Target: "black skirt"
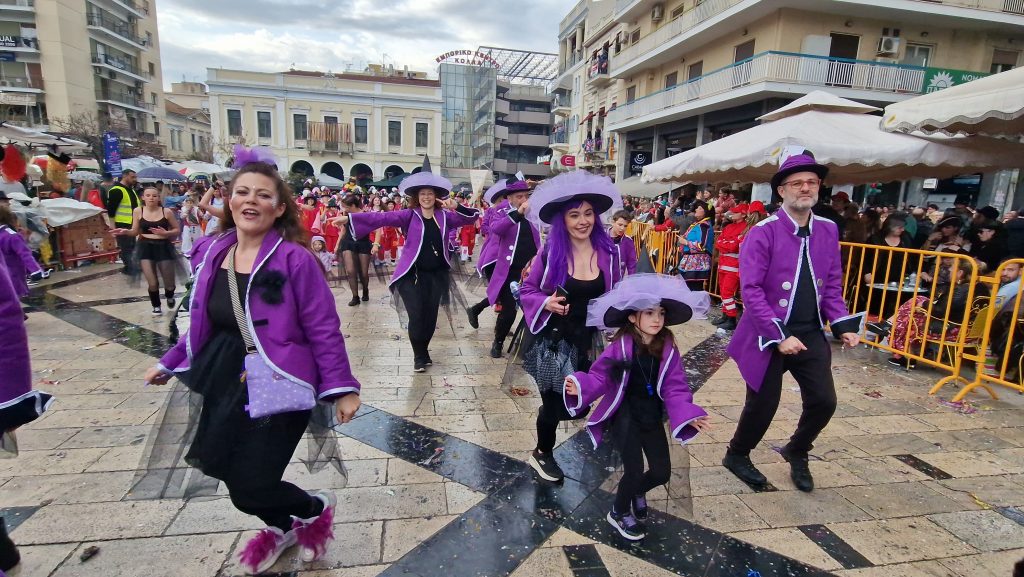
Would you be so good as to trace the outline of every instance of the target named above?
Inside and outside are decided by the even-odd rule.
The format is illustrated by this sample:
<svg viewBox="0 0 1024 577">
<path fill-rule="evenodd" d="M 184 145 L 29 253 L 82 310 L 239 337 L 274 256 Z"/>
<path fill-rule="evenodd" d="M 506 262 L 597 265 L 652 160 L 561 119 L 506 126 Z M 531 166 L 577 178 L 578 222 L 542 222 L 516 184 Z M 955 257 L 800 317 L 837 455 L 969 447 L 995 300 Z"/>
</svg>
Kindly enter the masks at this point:
<svg viewBox="0 0 1024 577">
<path fill-rule="evenodd" d="M 138 260 L 148 260 L 156 262 L 170 260 L 175 260 L 177 257 L 172 242 L 168 240 L 156 240 L 140 238 L 136 245 L 137 256 Z"/>
<path fill-rule="evenodd" d="M 358 254 L 371 254 L 372 242 L 367 238 L 356 240 L 352 240 L 350 236 L 346 235 L 339 241 L 338 252 L 352 251 Z"/>
</svg>

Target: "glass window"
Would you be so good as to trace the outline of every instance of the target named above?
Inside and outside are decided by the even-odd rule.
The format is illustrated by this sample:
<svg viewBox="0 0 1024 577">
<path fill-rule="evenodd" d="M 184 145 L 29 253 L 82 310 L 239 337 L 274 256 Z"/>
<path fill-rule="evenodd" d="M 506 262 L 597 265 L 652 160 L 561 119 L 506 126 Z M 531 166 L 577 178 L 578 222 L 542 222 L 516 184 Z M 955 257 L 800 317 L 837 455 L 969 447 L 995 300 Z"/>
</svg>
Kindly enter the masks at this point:
<svg viewBox="0 0 1024 577">
<path fill-rule="evenodd" d="M 149 74 L 151 77 L 156 75 L 155 74 L 155 65 L 152 61 L 148 63 Z"/>
<path fill-rule="evenodd" d="M 665 78 L 665 89 L 670 88 L 676 85 L 678 76 L 677 72 L 673 72 L 666 75 Z"/>
<path fill-rule="evenodd" d="M 156 136 L 160 136 L 160 123 L 155 121 L 154 122 L 154 135 Z"/>
<path fill-rule="evenodd" d="M 903 57 L 901 61 L 904 64 L 925 67 L 929 65 L 932 46 L 920 44 L 908 43 Z"/>
<path fill-rule="evenodd" d="M 429 125 L 426 123 L 416 122 L 415 145 L 418 148 L 424 148 L 428 147 L 428 137 Z"/>
<path fill-rule="evenodd" d="M 306 140 L 308 136 L 307 121 L 307 116 L 304 114 L 293 114 L 293 131 L 295 140 Z"/>
<path fill-rule="evenodd" d="M 630 42 L 631 44 L 635 44 L 639 41 L 640 37 L 640 28 L 636 28 L 630 35 Z"/>
<path fill-rule="evenodd" d="M 227 110 L 228 132 L 229 136 L 242 136 L 241 110 Z"/>
<path fill-rule="evenodd" d="M 702 72 L 703 66 L 703 62 L 699 60 L 699 62 L 692 64 L 688 68 L 688 80 L 692 80 L 699 77 L 704 73 Z"/>
<path fill-rule="evenodd" d="M 271 113 L 268 111 L 257 111 L 258 138 L 271 138 Z"/>
<path fill-rule="evenodd" d="M 989 71 L 994 74 L 1010 70 L 1016 67 L 1019 56 L 1019 52 L 999 49 L 994 49 L 992 65 Z"/>
<path fill-rule="evenodd" d="M 191 142 L 191 147 L 192 151 L 197 151 L 198 149 L 196 140 L 197 136 L 194 132 L 190 134 Z M 179 146 L 180 144 L 180 133 L 179 135 Z"/>
<path fill-rule="evenodd" d="M 633 102 L 636 98 L 636 85 L 627 88 L 627 94 L 626 98 L 627 102 Z"/>
<path fill-rule="evenodd" d="M 388 123 L 388 146 L 401 146 L 401 137 L 402 125 L 401 121 L 389 120 Z"/>
<path fill-rule="evenodd" d="M 355 144 L 368 144 L 368 120 L 364 118 L 356 118 L 354 120 Z"/>
</svg>

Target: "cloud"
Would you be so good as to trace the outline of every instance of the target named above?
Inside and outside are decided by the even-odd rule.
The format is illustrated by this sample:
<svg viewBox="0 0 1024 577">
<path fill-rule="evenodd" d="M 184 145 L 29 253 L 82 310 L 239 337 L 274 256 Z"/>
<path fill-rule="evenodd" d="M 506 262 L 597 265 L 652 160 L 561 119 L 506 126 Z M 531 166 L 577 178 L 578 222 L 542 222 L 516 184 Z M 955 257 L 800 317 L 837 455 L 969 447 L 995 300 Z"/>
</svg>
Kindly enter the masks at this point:
<svg viewBox="0 0 1024 577">
<path fill-rule="evenodd" d="M 449 50 L 488 45 L 556 53 L 558 21 L 576 4 L 573 0 L 523 0 L 501 3 L 490 0 L 164 0 L 158 3 L 162 69 L 165 85 L 183 79 L 205 82 L 207 67 L 237 68 L 273 72 L 292 68 L 310 70 L 363 70 L 368 63 L 383 63 L 436 75 L 435 56 Z"/>
</svg>

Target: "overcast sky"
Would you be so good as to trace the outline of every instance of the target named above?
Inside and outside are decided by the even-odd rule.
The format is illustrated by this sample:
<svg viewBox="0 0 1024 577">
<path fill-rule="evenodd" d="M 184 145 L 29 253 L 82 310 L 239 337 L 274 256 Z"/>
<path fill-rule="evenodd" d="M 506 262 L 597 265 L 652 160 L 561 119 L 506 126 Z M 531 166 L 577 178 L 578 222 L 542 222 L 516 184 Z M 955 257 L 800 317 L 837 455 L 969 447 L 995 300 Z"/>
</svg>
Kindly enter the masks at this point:
<svg viewBox="0 0 1024 577">
<path fill-rule="evenodd" d="M 558 23 L 575 4 L 575 0 L 156 0 L 164 82 L 168 90 L 171 82 L 185 80 L 205 82 L 207 67 L 218 67 L 280 72 L 290 68 L 340 72 L 348 68 L 361 70 L 369 63 L 383 63 L 436 74 L 435 56 L 450 50 L 475 48 L 484 45 L 557 53 Z"/>
</svg>

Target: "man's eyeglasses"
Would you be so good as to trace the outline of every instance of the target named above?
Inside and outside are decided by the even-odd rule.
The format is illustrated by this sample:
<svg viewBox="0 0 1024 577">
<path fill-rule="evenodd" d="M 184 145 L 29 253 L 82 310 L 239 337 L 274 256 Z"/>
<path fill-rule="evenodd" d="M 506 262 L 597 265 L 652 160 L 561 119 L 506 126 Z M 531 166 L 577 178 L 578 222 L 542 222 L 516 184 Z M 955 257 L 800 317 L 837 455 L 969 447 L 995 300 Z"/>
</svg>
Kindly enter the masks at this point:
<svg viewBox="0 0 1024 577">
<path fill-rule="evenodd" d="M 782 183 L 783 186 L 791 190 L 800 190 L 806 185 L 812 188 L 819 188 L 822 182 L 820 179 L 810 179 L 806 180 L 800 180 L 790 181 Z"/>
</svg>

